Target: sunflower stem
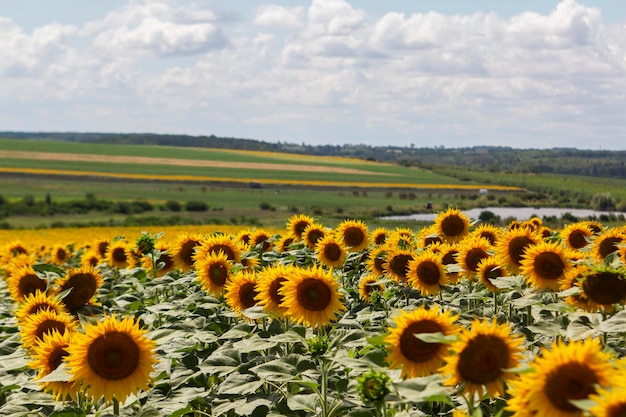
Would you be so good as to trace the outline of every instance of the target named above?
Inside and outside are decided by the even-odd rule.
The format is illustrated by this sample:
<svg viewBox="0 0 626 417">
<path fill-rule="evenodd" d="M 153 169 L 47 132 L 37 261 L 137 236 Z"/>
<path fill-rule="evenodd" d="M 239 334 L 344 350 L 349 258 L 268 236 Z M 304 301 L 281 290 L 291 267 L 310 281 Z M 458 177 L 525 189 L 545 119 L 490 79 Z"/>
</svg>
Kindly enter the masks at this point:
<svg viewBox="0 0 626 417">
<path fill-rule="evenodd" d="M 112 402 L 113 400 L 113 414 L 117 416 L 119 416 L 120 411 L 119 402 L 117 399 L 118 398 L 113 397 Z"/>
</svg>

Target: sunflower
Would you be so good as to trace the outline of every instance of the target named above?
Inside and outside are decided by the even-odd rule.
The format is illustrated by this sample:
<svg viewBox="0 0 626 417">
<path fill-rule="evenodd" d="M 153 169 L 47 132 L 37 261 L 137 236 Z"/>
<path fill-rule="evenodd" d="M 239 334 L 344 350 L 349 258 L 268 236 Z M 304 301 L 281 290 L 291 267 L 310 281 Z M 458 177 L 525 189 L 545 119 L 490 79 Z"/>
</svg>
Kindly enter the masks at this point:
<svg viewBox="0 0 626 417">
<path fill-rule="evenodd" d="M 340 267 L 344 265 L 347 255 L 347 249 L 339 238 L 332 234 L 328 234 L 317 242 L 315 249 L 320 263 L 328 267 Z"/>
<path fill-rule="evenodd" d="M 336 235 L 343 243 L 349 252 L 357 252 L 366 248 L 369 244 L 369 233 L 367 225 L 363 222 L 359 220 L 345 220 L 338 224 L 335 230 Z"/>
<path fill-rule="evenodd" d="M 199 246 L 204 242 L 200 235 L 191 233 L 185 233 L 178 237 L 177 241 L 174 246 L 172 254 L 175 264 L 182 272 L 186 272 L 192 270 L 194 266 L 194 260 L 197 259 L 198 254 L 196 252 Z"/>
<path fill-rule="evenodd" d="M 250 238 L 249 245 L 252 247 L 257 247 L 257 245 L 262 253 L 267 252 L 271 250 L 273 246 L 271 239 L 272 235 L 264 229 L 258 229 L 250 234 Z"/>
<path fill-rule="evenodd" d="M 71 254 L 67 247 L 63 245 L 56 244 L 52 249 L 50 253 L 50 259 L 51 263 L 58 265 L 64 264 L 69 258 Z"/>
<path fill-rule="evenodd" d="M 435 224 L 428 227 L 426 227 L 420 230 L 416 237 L 416 246 L 419 248 L 425 248 L 429 247 L 434 244 L 440 244 L 444 241 L 440 235 L 438 230 Z"/>
<path fill-rule="evenodd" d="M 18 240 L 6 244 L 5 248 L 5 252 L 9 258 L 14 257 L 21 255 L 26 255 L 30 254 L 30 252 L 26 245 L 22 242 Z"/>
<path fill-rule="evenodd" d="M 289 236 L 291 236 L 295 241 L 299 241 L 303 240 L 303 234 L 306 228 L 311 225 L 315 222 L 313 218 L 304 214 L 297 214 L 299 215 L 294 215 L 289 218 L 286 227 Z"/>
<path fill-rule="evenodd" d="M 397 247 L 406 248 L 411 247 L 415 247 L 415 236 L 411 229 L 407 228 L 402 228 L 398 227 L 390 233 L 386 242 L 387 246 L 397 248 Z"/>
<path fill-rule="evenodd" d="M 20 334 L 23 348 L 34 348 L 43 338 L 44 334 L 50 333 L 51 331 L 56 330 L 62 334 L 66 332 L 75 332 L 77 329 L 77 324 L 75 318 L 65 311 L 59 312 L 52 311 L 47 309 L 43 309 L 24 318 L 23 324 L 20 329 Z"/>
<path fill-rule="evenodd" d="M 155 248 L 160 256 L 155 260 L 154 265 L 156 265 L 156 276 L 160 277 L 167 274 L 175 269 L 176 265 L 174 257 L 170 252 L 169 247 L 166 243 L 160 242 L 156 242 Z M 147 270 L 153 270 L 153 263 L 151 257 L 147 256 L 143 256 L 143 267 Z"/>
<path fill-rule="evenodd" d="M 125 268 L 129 266 L 133 260 L 134 256 L 131 245 L 123 240 L 118 240 L 113 242 L 108 245 L 106 254 L 104 258 L 108 265 L 115 268 L 121 269 Z"/>
<path fill-rule="evenodd" d="M 288 309 L 281 305 L 284 298 L 281 294 L 281 289 L 284 282 L 297 271 L 296 267 L 283 265 L 274 264 L 263 269 L 258 273 L 257 282 L 257 293 L 256 300 L 258 305 L 263 307 L 265 311 L 273 314 L 278 317 L 283 317 Z"/>
<path fill-rule="evenodd" d="M 626 236 L 619 228 L 611 228 L 596 236 L 593 241 L 591 247 L 591 251 L 593 258 L 600 262 L 601 262 L 610 254 L 618 250 L 619 248 L 619 244 L 625 240 Z"/>
<path fill-rule="evenodd" d="M 258 294 L 257 283 L 257 278 L 255 274 L 249 271 L 241 271 L 233 275 L 233 277 L 224 286 L 226 304 L 237 314 L 241 315 L 243 310 L 250 308 L 257 304 L 256 298 Z"/>
<path fill-rule="evenodd" d="M 144 331 L 140 329 L 138 323 L 129 317 L 119 320 L 114 316 L 108 316 L 101 322 L 86 325 L 83 333 L 76 334 L 72 344 L 67 347 L 68 356 L 66 360 L 74 379 L 83 386 L 86 393 L 97 401 L 103 397 L 108 404 L 114 398 L 122 402 L 132 393 L 137 393 L 140 389 L 147 390 L 152 379 L 150 375 L 154 370 L 153 366 L 156 362 L 154 355 L 154 342 L 147 338 Z"/>
<path fill-rule="evenodd" d="M 380 283 L 377 282 L 380 281 L 380 277 L 372 274 L 365 274 L 360 278 L 358 286 L 359 294 L 360 297 L 363 301 L 370 302 L 372 301 L 372 293 L 382 294 L 384 290 L 384 286 Z"/>
<path fill-rule="evenodd" d="M 386 257 L 387 251 L 386 244 L 381 246 L 375 247 L 369 252 L 367 260 L 365 262 L 366 266 L 370 273 L 376 276 L 382 276 L 385 272 L 384 265 L 386 261 Z"/>
<path fill-rule="evenodd" d="M 110 243 L 109 239 L 104 238 L 100 238 L 95 240 L 91 246 L 98 252 L 99 256 L 101 259 L 105 259 Z"/>
<path fill-rule="evenodd" d="M 27 365 L 38 372 L 35 381 L 41 379 L 57 369 L 68 355 L 67 348 L 71 343 L 74 333 L 70 332 L 61 333 L 55 329 L 48 333 L 44 334 L 41 342 L 32 349 L 32 361 Z M 78 386 L 72 381 L 52 381 L 39 383 L 42 391 L 51 394 L 56 401 L 77 400 L 77 396 Z"/>
<path fill-rule="evenodd" d="M 477 271 L 477 275 L 480 281 L 485 287 L 485 288 L 491 292 L 498 292 L 501 290 L 493 284 L 492 280 L 510 275 L 504 266 L 502 266 L 498 260 L 493 257 L 489 257 L 481 260 L 478 265 Z"/>
<path fill-rule="evenodd" d="M 71 290 L 62 300 L 68 311 L 73 312 L 95 300 L 96 295 L 103 283 L 103 279 L 100 273 L 94 270 L 93 267 L 83 267 L 78 269 L 72 269 L 68 271 L 65 277 L 56 283 L 56 293 L 59 294 L 66 291 Z"/>
<path fill-rule="evenodd" d="M 520 273 L 521 262 L 526 249 L 530 246 L 539 243 L 542 239 L 536 233 L 526 228 L 521 227 L 510 229 L 503 233 L 502 237 L 496 244 L 496 255 L 500 261 L 504 264 L 511 273 L 516 274 Z"/>
<path fill-rule="evenodd" d="M 284 253 L 289 251 L 294 243 L 297 243 L 295 239 L 293 237 L 289 236 L 284 236 L 279 239 L 277 246 L 277 251 L 281 253 Z"/>
<path fill-rule="evenodd" d="M 283 297 L 282 306 L 287 308 L 287 315 L 291 317 L 298 323 L 303 323 L 312 327 L 325 325 L 337 319 L 337 313 L 346 309 L 341 300 L 341 295 L 339 291 L 340 284 L 333 276 L 331 271 L 327 271 L 317 266 L 304 269 L 298 269 L 284 282 L 279 292 Z"/>
<path fill-rule="evenodd" d="M 442 262 L 446 270 L 448 284 L 454 284 L 458 283 L 461 277 L 459 273 L 451 268 L 447 268 L 450 266 L 458 265 L 457 260 L 458 252 L 459 254 L 457 243 L 445 243 L 440 245 L 436 248 L 439 253 L 441 257 Z"/>
<path fill-rule="evenodd" d="M 194 262 L 194 267 L 196 271 L 198 279 L 207 292 L 216 296 L 220 295 L 223 291 L 225 285 L 232 276 L 232 271 L 233 263 L 224 252 L 220 250 L 218 253 L 211 253 L 202 259 L 199 259 Z"/>
<path fill-rule="evenodd" d="M 12 298 L 17 302 L 22 301 L 27 295 L 32 294 L 38 291 L 46 292 L 48 285 L 48 281 L 45 279 L 39 276 L 30 263 L 28 263 L 14 269 L 10 270 L 10 274 L 7 280 L 7 287 Z"/>
<path fill-rule="evenodd" d="M 547 242 L 543 241 L 537 244 L 529 246 L 523 255 L 520 267 L 521 273 L 525 275 L 526 279 L 536 287 L 536 288 L 558 290 L 561 285 L 561 281 L 564 279 L 571 269 L 571 265 L 568 259 L 568 252 L 557 242 Z"/>
<path fill-rule="evenodd" d="M 240 263 L 244 268 L 244 270 L 250 271 L 254 271 L 258 269 L 261 265 L 261 259 L 254 254 L 247 252 L 240 257 Z"/>
<path fill-rule="evenodd" d="M 329 233 L 328 229 L 322 225 L 317 223 L 312 223 L 305 228 L 302 235 L 302 238 L 306 247 L 314 250 L 317 243 L 320 240 L 327 234 Z"/>
<path fill-rule="evenodd" d="M 26 295 L 22 301 L 17 306 L 14 315 L 20 324 L 24 323 L 25 319 L 29 316 L 43 310 L 49 310 L 57 313 L 61 313 L 65 311 L 65 305 L 57 298 L 39 290 L 38 290 L 33 293 Z"/>
<path fill-rule="evenodd" d="M 611 388 L 598 388 L 597 393 L 589 395 L 589 399 L 595 404 L 589 409 L 589 413 L 593 416 L 598 417 L 620 417 L 626 415 L 626 381 L 622 375 L 617 383 L 613 383 Z"/>
<path fill-rule="evenodd" d="M 589 268 L 584 272 L 580 281 L 580 286 L 582 289 L 585 297 L 592 306 L 597 306 L 606 311 L 612 311 L 614 304 L 626 304 L 626 279 L 623 269 L 618 269 L 608 266 L 603 267 Z"/>
<path fill-rule="evenodd" d="M 252 232 L 251 230 L 243 230 L 239 232 L 238 232 L 234 238 L 234 242 L 239 242 L 241 247 L 243 248 L 247 248 L 248 247 L 250 243 L 250 239 Z"/>
<path fill-rule="evenodd" d="M 371 232 L 370 239 L 373 244 L 378 246 L 384 244 L 387 240 L 390 234 L 390 231 L 384 227 L 380 227 L 375 229 Z"/>
<path fill-rule="evenodd" d="M 494 247 L 501 237 L 502 233 L 502 229 L 495 226 L 491 224 L 480 224 L 469 233 L 473 237 L 478 237 L 486 239 Z"/>
<path fill-rule="evenodd" d="M 504 382 L 511 379 L 516 375 L 507 370 L 517 367 L 523 357 L 521 353 L 522 349 L 523 338 L 512 333 L 509 325 L 505 324 L 499 325 L 494 317 L 493 321 L 474 319 L 471 324 L 471 330 L 463 327 L 459 335 L 459 339 L 450 346 L 452 353 L 447 356 L 446 363 L 440 371 L 445 378 L 444 385 L 451 386 L 463 383 L 463 390 L 473 396 L 477 393 L 482 398 L 485 393 L 492 398 L 505 394 Z"/>
<path fill-rule="evenodd" d="M 221 234 L 215 234 L 201 241 L 201 245 L 195 248 L 195 255 L 193 255 L 193 260 L 201 260 L 209 255 L 213 255 L 222 252 L 226 255 L 228 259 L 234 263 L 240 262 L 241 252 L 242 254 L 242 248 L 238 242 L 232 239 L 229 235 Z"/>
<path fill-rule="evenodd" d="M 421 295 L 434 295 L 438 293 L 442 286 L 446 285 L 447 281 L 447 276 L 442 262 L 440 256 L 436 255 L 429 251 L 424 250 L 408 263 L 407 280 L 410 285 L 419 291 Z"/>
<path fill-rule="evenodd" d="M 385 342 L 389 344 L 387 360 L 392 368 L 402 368 L 402 378 L 411 378 L 433 374 L 443 363 L 448 349 L 447 344 L 425 342 L 415 336 L 419 334 L 441 333 L 446 336 L 451 336 L 457 333 L 458 326 L 454 324 L 458 317 L 453 315 L 450 311 L 441 312 L 439 306 L 428 309 L 420 307 L 410 312 L 403 311 L 394 318 L 394 326 L 388 329 L 389 334 L 385 338 Z"/>
<path fill-rule="evenodd" d="M 445 212 L 438 214 L 434 221 L 435 230 L 436 230 L 438 234 L 444 241 L 451 242 L 459 241 L 469 234 L 470 221 L 468 217 L 462 213 L 459 209 L 448 208 Z"/>
<path fill-rule="evenodd" d="M 81 256 L 81 266 L 88 267 L 94 267 L 94 268 L 100 264 L 102 258 L 100 256 L 97 250 L 93 248 L 91 248 L 84 251 Z"/>
<path fill-rule="evenodd" d="M 385 273 L 397 282 L 406 282 L 408 277 L 408 268 L 409 262 L 415 258 L 415 254 L 413 250 L 399 248 L 390 250 L 387 253 L 386 260 L 383 267 Z"/>
<path fill-rule="evenodd" d="M 459 274 L 461 276 L 471 280 L 475 278 L 478 271 L 478 266 L 482 260 L 491 256 L 493 247 L 491 245 L 485 238 L 469 238 L 462 241 L 459 245 L 456 260 L 462 270 Z"/>
<path fill-rule="evenodd" d="M 560 231 L 560 235 L 565 245 L 572 250 L 580 250 L 587 246 L 591 243 L 594 233 L 587 223 L 581 222 L 576 222 L 568 225 Z"/>
<path fill-rule="evenodd" d="M 582 416 L 583 412 L 570 401 L 588 399 L 591 395 L 596 393 L 596 386 L 608 385 L 615 371 L 608 354 L 603 352 L 601 343 L 595 339 L 587 339 L 583 341 L 571 341 L 567 344 L 559 340 L 548 347 L 542 349 L 541 356 L 537 357 L 531 365 L 536 372 L 524 375 L 530 389 L 527 395 L 528 401 L 528 409 L 538 415 L 547 415 L 557 417 L 565 417 Z"/>
</svg>

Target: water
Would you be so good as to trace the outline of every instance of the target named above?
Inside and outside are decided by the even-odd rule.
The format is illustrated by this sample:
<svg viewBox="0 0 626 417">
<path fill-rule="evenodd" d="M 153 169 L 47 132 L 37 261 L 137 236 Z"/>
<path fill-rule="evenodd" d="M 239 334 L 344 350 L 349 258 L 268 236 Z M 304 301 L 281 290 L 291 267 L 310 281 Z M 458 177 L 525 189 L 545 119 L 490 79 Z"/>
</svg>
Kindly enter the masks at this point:
<svg viewBox="0 0 626 417">
<path fill-rule="evenodd" d="M 598 211 L 587 209 L 551 208 L 515 207 L 488 207 L 484 208 L 478 208 L 461 211 L 471 219 L 478 219 L 480 215 L 483 211 L 490 211 L 503 219 L 510 218 L 514 218 L 520 221 L 527 220 L 533 217 L 538 217 L 540 218 L 554 216 L 560 219 L 565 213 L 569 213 L 579 219 L 586 219 L 589 217 L 598 217 L 601 215 L 606 215 L 623 216 L 625 213 L 617 212 Z M 383 220 L 404 220 L 427 221 L 433 221 L 436 217 L 438 213 L 424 213 L 420 214 L 389 216 L 380 217 Z"/>
</svg>

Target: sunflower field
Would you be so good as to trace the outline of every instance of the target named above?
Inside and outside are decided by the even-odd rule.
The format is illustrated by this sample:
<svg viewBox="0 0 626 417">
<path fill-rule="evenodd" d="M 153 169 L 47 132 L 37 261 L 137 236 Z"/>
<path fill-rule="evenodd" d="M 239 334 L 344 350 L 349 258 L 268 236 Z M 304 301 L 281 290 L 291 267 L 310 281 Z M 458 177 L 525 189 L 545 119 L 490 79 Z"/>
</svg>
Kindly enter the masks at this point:
<svg viewBox="0 0 626 417">
<path fill-rule="evenodd" d="M 403 228 L 370 228 L 361 220 L 345 219 L 332 228 L 305 214 L 292 215 L 280 231 L 256 228 L 233 230 L 183 229 L 163 233 L 119 228 L 105 233 L 86 230 L 62 237 L 17 232 L 4 236 L 0 249 L 0 284 L 5 300 L 0 307 L 0 416 L 172 416 L 323 416 L 519 416 L 623 416 L 626 411 L 626 267 L 626 227 L 608 227 L 596 221 L 578 221 L 555 231 L 546 227 L 538 217 L 501 228 L 475 222 L 453 207 L 438 214 L 433 224 L 418 230 Z"/>
</svg>

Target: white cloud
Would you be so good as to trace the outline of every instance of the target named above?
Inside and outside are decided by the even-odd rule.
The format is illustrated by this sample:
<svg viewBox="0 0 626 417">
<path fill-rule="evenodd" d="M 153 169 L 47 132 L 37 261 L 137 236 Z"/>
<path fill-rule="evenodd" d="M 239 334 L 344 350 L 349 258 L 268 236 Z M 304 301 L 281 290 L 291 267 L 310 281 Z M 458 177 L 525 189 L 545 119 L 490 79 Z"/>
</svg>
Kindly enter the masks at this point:
<svg viewBox="0 0 626 417">
<path fill-rule="evenodd" d="M 302 16 L 304 13 L 304 7 L 293 7 L 289 8 L 271 4 L 269 5 L 262 6 L 257 10 L 257 14 L 253 21 L 254 24 L 265 27 L 276 28 L 296 29 L 303 27 Z"/>
<path fill-rule="evenodd" d="M 468 138 L 481 143 L 497 143 L 501 138 L 538 137 L 537 146 L 560 145 L 585 140 L 599 131 L 617 144 L 623 131 L 622 113 L 626 100 L 626 25 L 605 27 L 600 11 L 573 0 L 563 0 L 550 14 L 524 13 L 506 19 L 489 12 L 468 14 L 416 13 L 410 15 L 394 12 L 375 17 L 359 7 L 358 1 L 312 0 L 309 7 L 260 6 L 249 22 L 224 21 L 219 13 L 199 4 L 163 0 L 132 3 L 82 27 L 51 23 L 27 34 L 10 19 L 0 19 L 0 97 L 19 97 L 37 110 L 37 97 L 47 97 L 81 109 L 80 114 L 98 114 L 110 121 L 103 125 L 95 118 L 91 129 L 182 131 L 263 138 L 280 136 L 281 140 L 320 142 L 372 141 L 392 137 L 397 143 L 431 145 L 438 139 L 448 146 L 466 145 Z M 15 82 L 17 77 L 30 77 L 30 82 Z M 67 117 L 67 130 L 73 129 L 71 115 Z M 431 138 L 424 144 L 414 138 Z M 532 144 L 528 139 L 514 146 Z"/>
</svg>

